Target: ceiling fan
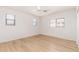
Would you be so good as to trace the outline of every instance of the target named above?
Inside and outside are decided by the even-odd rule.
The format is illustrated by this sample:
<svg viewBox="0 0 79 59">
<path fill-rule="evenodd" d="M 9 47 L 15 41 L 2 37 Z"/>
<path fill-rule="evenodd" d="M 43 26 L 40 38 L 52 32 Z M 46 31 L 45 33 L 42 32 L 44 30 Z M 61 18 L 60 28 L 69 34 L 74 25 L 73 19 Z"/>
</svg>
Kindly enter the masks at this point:
<svg viewBox="0 0 79 59">
<path fill-rule="evenodd" d="M 33 10 L 38 12 L 40 12 L 38 13 L 44 12 L 44 13 L 49 11 L 46 9 L 42 9 L 41 6 L 36 6 L 36 10 Z"/>
</svg>

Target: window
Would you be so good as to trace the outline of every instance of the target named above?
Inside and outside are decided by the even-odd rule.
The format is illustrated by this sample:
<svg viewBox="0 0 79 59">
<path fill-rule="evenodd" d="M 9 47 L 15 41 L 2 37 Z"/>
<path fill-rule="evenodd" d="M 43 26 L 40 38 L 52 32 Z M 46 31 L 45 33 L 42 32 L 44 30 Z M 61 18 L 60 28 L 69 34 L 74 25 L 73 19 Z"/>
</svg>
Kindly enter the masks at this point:
<svg viewBox="0 0 79 59">
<path fill-rule="evenodd" d="M 57 27 L 64 27 L 64 18 L 59 18 L 61 19 L 57 19 Z"/>
<path fill-rule="evenodd" d="M 15 25 L 15 16 L 10 14 L 6 14 L 6 25 Z"/>
<path fill-rule="evenodd" d="M 56 20 L 54 19 L 55 20 L 50 20 L 50 27 L 56 27 Z"/>
<path fill-rule="evenodd" d="M 37 24 L 37 20 L 35 19 L 33 19 L 33 26 L 36 26 Z"/>
<path fill-rule="evenodd" d="M 50 27 L 64 27 L 65 22 L 64 19 L 65 18 L 58 18 L 60 19 L 56 19 L 50 20 L 50 25 L 49 23 Z"/>
</svg>

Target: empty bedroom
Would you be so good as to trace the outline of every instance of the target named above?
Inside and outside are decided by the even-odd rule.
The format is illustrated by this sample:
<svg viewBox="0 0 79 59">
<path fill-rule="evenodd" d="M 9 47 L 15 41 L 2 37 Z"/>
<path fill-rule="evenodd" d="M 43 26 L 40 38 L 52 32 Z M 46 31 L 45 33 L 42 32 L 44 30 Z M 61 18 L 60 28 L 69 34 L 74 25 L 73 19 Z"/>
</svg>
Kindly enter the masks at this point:
<svg viewBox="0 0 79 59">
<path fill-rule="evenodd" d="M 78 17 L 79 19 L 79 14 L 77 10 L 76 6 L 0 6 L 0 52 L 76 52 L 78 51 L 79 43 L 78 39 L 79 37 L 77 37 L 78 33 L 77 31 L 79 28 L 79 26 L 77 26 L 79 23 L 77 21 Z"/>
</svg>

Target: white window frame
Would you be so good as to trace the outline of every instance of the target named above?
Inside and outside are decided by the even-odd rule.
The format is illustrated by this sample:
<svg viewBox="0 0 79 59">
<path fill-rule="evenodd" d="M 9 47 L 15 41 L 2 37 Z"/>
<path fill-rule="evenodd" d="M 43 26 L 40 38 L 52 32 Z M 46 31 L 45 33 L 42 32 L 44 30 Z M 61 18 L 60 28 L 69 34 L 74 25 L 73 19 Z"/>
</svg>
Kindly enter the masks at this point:
<svg viewBox="0 0 79 59">
<path fill-rule="evenodd" d="M 10 25 L 14 26 L 15 24 L 15 15 L 10 14 L 6 14 L 6 25 Z"/>
<path fill-rule="evenodd" d="M 32 24 L 34 28 L 37 24 L 37 19 L 33 19 L 33 23 Z"/>
<path fill-rule="evenodd" d="M 56 19 L 51 19 L 49 22 L 49 24 L 50 28 L 55 27 L 64 27 L 65 25 L 65 19 L 63 18 L 60 18 Z"/>
<path fill-rule="evenodd" d="M 57 25 L 55 26 L 60 27 L 64 27 L 65 25 L 65 19 L 64 18 L 60 18 L 58 19 L 57 20 L 57 24 L 56 22 Z"/>
<path fill-rule="evenodd" d="M 51 19 L 49 24 L 51 28 L 54 27 L 56 27 L 56 19 Z"/>
</svg>

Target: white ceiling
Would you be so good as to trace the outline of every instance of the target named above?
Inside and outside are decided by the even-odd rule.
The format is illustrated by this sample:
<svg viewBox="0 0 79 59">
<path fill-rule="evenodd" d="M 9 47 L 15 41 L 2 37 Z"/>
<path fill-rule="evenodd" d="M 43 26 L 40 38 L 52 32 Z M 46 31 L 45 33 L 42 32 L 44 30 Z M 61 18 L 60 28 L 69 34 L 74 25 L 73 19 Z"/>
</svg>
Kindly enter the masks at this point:
<svg viewBox="0 0 79 59">
<path fill-rule="evenodd" d="M 40 10 L 38 10 L 36 6 L 9 6 L 9 8 L 15 9 L 23 12 L 27 12 L 33 14 L 37 16 L 43 16 L 48 14 L 57 12 L 65 10 L 73 8 L 72 9 L 76 8 L 74 7 L 76 6 L 40 6 Z M 45 10 L 47 12 L 44 12 Z M 42 11 L 43 9 L 44 11 Z"/>
</svg>

